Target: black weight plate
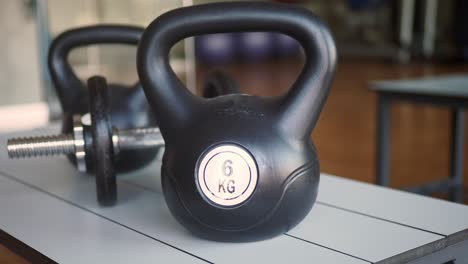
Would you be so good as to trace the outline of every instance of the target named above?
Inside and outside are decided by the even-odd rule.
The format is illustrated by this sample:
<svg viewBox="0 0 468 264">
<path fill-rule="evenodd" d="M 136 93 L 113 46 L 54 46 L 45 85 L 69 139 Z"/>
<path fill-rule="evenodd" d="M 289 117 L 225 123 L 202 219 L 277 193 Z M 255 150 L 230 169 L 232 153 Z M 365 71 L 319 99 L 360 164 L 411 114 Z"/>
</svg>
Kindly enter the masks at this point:
<svg viewBox="0 0 468 264">
<path fill-rule="evenodd" d="M 114 205 L 117 198 L 115 165 L 113 163 L 114 153 L 112 139 L 112 132 L 109 117 L 109 93 L 105 78 L 97 76 L 89 78 L 88 82 L 90 105 L 90 112 L 92 124 L 91 129 L 93 140 L 93 152 L 95 168 L 97 199 L 100 204 L 106 206 Z"/>
</svg>

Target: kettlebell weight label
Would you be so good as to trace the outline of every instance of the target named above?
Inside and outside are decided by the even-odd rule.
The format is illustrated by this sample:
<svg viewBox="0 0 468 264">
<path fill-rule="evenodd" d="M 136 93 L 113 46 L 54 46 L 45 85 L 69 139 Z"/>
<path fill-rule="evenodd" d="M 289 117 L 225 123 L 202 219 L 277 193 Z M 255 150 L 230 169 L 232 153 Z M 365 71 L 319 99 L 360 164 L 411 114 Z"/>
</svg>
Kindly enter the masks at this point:
<svg viewBox="0 0 468 264">
<path fill-rule="evenodd" d="M 224 175 L 227 176 L 231 176 L 233 172 L 232 165 L 232 161 L 228 159 L 228 161 L 227 159 L 224 163 L 223 169 L 224 167 Z"/>
<path fill-rule="evenodd" d="M 234 180 L 230 180 L 226 182 L 226 180 L 221 180 L 220 178 L 218 186 L 218 193 L 222 193 L 220 192 L 226 193 L 226 188 L 228 193 L 233 193 L 235 192 L 235 182 Z"/>
<path fill-rule="evenodd" d="M 198 164 L 197 179 L 198 188 L 203 196 L 216 205 L 225 206 L 235 206 L 247 200 L 252 194 L 257 184 L 258 176 L 257 167 L 253 158 L 246 150 L 239 146 L 231 144 L 217 146 L 209 151 L 200 158 Z"/>
</svg>

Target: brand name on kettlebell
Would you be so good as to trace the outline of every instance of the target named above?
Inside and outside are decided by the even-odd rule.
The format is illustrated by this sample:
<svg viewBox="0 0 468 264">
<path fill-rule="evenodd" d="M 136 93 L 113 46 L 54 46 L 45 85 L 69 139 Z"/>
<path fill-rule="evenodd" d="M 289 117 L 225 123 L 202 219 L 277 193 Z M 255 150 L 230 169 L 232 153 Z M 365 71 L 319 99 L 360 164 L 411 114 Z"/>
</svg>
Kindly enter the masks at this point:
<svg viewBox="0 0 468 264">
<path fill-rule="evenodd" d="M 229 108 L 217 109 L 216 112 L 217 114 L 225 116 L 234 116 L 239 115 L 253 117 L 259 118 L 263 118 L 265 115 L 264 113 L 260 113 L 249 108 L 245 107 L 232 107 L 234 108 Z"/>
</svg>

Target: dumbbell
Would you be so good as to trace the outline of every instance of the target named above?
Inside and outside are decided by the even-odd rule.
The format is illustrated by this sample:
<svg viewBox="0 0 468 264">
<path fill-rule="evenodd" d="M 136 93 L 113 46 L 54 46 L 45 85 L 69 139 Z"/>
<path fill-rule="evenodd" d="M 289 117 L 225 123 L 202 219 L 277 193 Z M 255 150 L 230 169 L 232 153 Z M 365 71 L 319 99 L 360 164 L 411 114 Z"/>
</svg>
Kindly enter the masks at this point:
<svg viewBox="0 0 468 264">
<path fill-rule="evenodd" d="M 79 115 L 89 119 L 89 113 L 90 98 L 87 87 L 78 77 L 69 63 L 68 58 L 71 51 L 77 48 L 98 44 L 110 44 L 137 45 L 144 28 L 131 26 L 115 25 L 99 25 L 78 28 L 66 31 L 55 38 L 52 43 L 49 50 L 48 64 L 53 83 L 63 110 L 62 132 L 66 134 L 72 133 L 74 128 L 73 116 Z M 129 129 L 139 127 L 157 126 L 157 120 L 149 109 L 141 84 L 137 83 L 133 85 L 109 84 L 109 114 L 113 127 L 120 129 Z M 121 151 L 114 163 L 116 172 L 126 172 L 138 169 L 150 163 L 158 153 L 156 148 L 148 148 L 143 150 L 126 149 Z M 79 164 L 72 154 L 69 158 L 78 166 L 79 171 L 86 171 L 85 165 L 92 171 L 95 164 L 91 161 Z"/>
<path fill-rule="evenodd" d="M 97 199 L 100 204 L 105 206 L 114 205 L 117 199 L 116 174 L 116 164 L 122 152 L 132 151 L 136 153 L 151 149 L 158 149 L 165 146 L 158 127 L 148 127 L 124 129 L 119 129 L 114 127 L 109 113 L 111 96 L 105 78 L 96 76 L 88 80 L 88 114 L 84 116 L 77 114 L 73 116 L 73 125 L 72 132 L 56 135 L 9 139 L 7 143 L 8 154 L 10 158 L 28 158 L 42 156 L 69 155 L 73 157 L 79 171 L 95 174 Z M 215 71 L 207 75 L 202 91 L 203 95 L 209 98 L 239 92 L 237 83 L 226 74 L 220 71 Z M 93 169 L 88 164 L 94 164 Z"/>
<path fill-rule="evenodd" d="M 286 232 L 298 224 L 308 213 L 315 203 L 319 181 L 319 161 L 310 134 L 316 123 L 326 99 L 334 75 L 336 63 L 336 50 L 334 42 L 328 29 L 314 14 L 302 8 L 282 4 L 266 3 L 230 2 L 192 6 L 171 11 L 156 18 L 143 33 L 137 52 L 137 68 L 139 77 L 150 105 L 158 118 L 160 130 L 165 142 L 161 176 L 163 192 L 169 208 L 176 220 L 192 233 L 203 238 L 220 241 L 255 241 L 270 238 Z M 304 67 L 290 90 L 281 97 L 263 97 L 235 94 L 208 99 L 194 96 L 183 85 L 170 67 L 168 54 L 172 46 L 182 39 L 196 35 L 236 32 L 276 31 L 293 37 L 302 45 L 306 56 Z"/>
<path fill-rule="evenodd" d="M 115 204 L 117 197 L 116 182 L 117 162 L 121 154 L 130 151 L 138 154 L 149 149 L 154 150 L 164 146 L 164 141 L 157 127 L 119 129 L 112 126 L 110 111 L 110 90 L 107 86 L 106 81 L 103 77 L 96 76 L 89 79 L 88 84 L 89 108 L 86 115 L 74 114 L 72 132 L 56 135 L 9 139 L 7 143 L 8 154 L 10 158 L 28 158 L 40 156 L 69 155 L 73 157 L 79 170 L 95 174 L 97 198 L 100 204 L 106 206 Z M 89 164 L 94 164 L 91 170 Z"/>
</svg>

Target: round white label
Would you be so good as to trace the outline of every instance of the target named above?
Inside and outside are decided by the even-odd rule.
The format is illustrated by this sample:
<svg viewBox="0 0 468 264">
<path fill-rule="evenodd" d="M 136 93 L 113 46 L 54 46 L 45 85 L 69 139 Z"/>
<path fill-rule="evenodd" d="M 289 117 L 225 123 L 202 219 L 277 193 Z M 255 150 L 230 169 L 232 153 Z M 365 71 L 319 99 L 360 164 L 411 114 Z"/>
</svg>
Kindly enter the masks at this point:
<svg viewBox="0 0 468 264">
<path fill-rule="evenodd" d="M 251 155 L 244 149 L 236 145 L 229 144 L 215 147 L 204 155 L 199 162 L 197 178 L 199 190 L 203 193 L 204 196 L 214 203 L 223 206 L 234 206 L 240 204 L 251 196 L 254 191 L 257 184 L 258 176 L 256 163 Z"/>
</svg>

